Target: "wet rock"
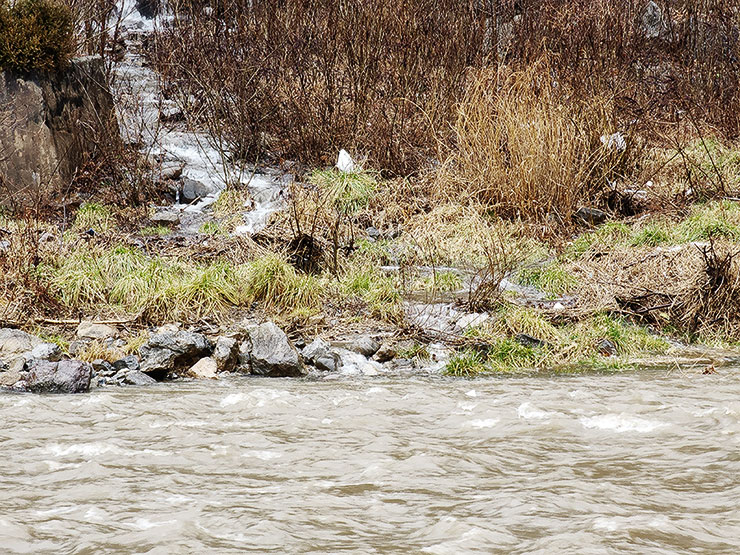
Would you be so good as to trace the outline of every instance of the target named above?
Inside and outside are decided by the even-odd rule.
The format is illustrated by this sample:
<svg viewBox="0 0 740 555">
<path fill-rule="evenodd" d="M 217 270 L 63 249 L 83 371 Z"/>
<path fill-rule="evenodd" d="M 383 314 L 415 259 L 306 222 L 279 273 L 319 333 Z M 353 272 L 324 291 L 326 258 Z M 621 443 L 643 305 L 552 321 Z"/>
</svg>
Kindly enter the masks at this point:
<svg viewBox="0 0 740 555">
<path fill-rule="evenodd" d="M 360 336 L 351 341 L 348 346 L 349 350 L 369 358 L 371 357 L 380 349 L 381 345 L 369 336 Z"/>
<path fill-rule="evenodd" d="M 597 350 L 602 356 L 609 357 L 617 355 L 617 348 L 616 344 L 612 341 L 605 338 L 600 340 L 597 344 Z"/>
<path fill-rule="evenodd" d="M 249 373 L 251 370 L 251 342 L 247 340 L 240 343 L 239 345 L 237 357 L 237 365 L 236 369 L 237 371 Z"/>
<path fill-rule="evenodd" d="M 593 226 L 603 224 L 607 219 L 607 214 L 601 210 L 595 208 L 585 207 L 580 207 L 573 215 L 573 219 L 574 221 L 583 225 L 588 225 Z"/>
<path fill-rule="evenodd" d="M 136 371 L 140 370 L 140 364 L 138 358 L 134 355 L 127 355 L 127 356 L 114 362 L 111 366 L 116 370 L 123 370 Z"/>
<path fill-rule="evenodd" d="M 92 373 L 92 366 L 88 363 L 77 360 L 68 360 L 57 362 L 33 360 L 25 380 L 29 391 L 40 393 L 81 393 L 89 390 Z"/>
<path fill-rule="evenodd" d="M 213 354 L 213 358 L 216 363 L 218 372 L 233 372 L 239 361 L 239 344 L 235 338 L 222 336 L 217 338 Z"/>
<path fill-rule="evenodd" d="M 268 322 L 255 327 L 249 334 L 251 344 L 251 372 L 254 374 L 273 377 L 294 377 L 306 375 L 306 371 L 301 362 L 297 351 L 290 343 L 285 333 L 272 322 Z"/>
<path fill-rule="evenodd" d="M 164 380 L 169 373 L 178 370 L 187 370 L 202 358 L 209 356 L 213 350 L 210 342 L 203 334 L 181 331 L 176 333 L 162 333 L 153 335 L 147 343 L 140 348 L 139 353 L 141 357 L 141 371 L 158 380 Z"/>
<path fill-rule="evenodd" d="M 56 362 L 62 359 L 62 352 L 60 347 L 53 343 L 41 343 L 32 350 L 29 358 Z"/>
<path fill-rule="evenodd" d="M 471 328 L 479 327 L 485 323 L 491 317 L 486 313 L 470 313 L 459 318 L 455 324 L 456 331 L 461 332 Z"/>
<path fill-rule="evenodd" d="M 536 348 L 542 348 L 548 345 L 548 343 L 533 336 L 525 333 L 520 333 L 515 336 L 515 340 L 520 344 L 527 347 Z"/>
<path fill-rule="evenodd" d="M 159 170 L 159 175 L 160 179 L 165 180 L 177 180 L 182 174 L 185 165 L 181 162 L 171 161 L 161 163 Z"/>
<path fill-rule="evenodd" d="M 12 369 L 4 362 L 0 361 L 0 387 L 12 387 L 22 379 L 22 373 L 16 369 Z"/>
<path fill-rule="evenodd" d="M 173 210 L 158 210 L 150 217 L 150 221 L 155 224 L 157 224 L 169 226 L 173 226 L 178 224 L 180 220 L 180 216 L 179 213 Z"/>
<path fill-rule="evenodd" d="M 107 360 L 97 359 L 92 361 L 91 365 L 93 369 L 93 376 L 100 377 L 111 377 L 115 375 L 118 370 L 113 367 Z"/>
<path fill-rule="evenodd" d="M 373 358 L 380 363 L 384 363 L 388 362 L 392 360 L 397 356 L 397 352 L 395 348 L 392 344 L 386 342 L 382 344 L 379 350 L 375 354 Z"/>
<path fill-rule="evenodd" d="M 181 196 L 181 202 L 190 203 L 208 195 L 211 191 L 210 187 L 202 182 L 191 178 L 186 177 L 183 181 Z"/>
<path fill-rule="evenodd" d="M 123 379 L 123 383 L 129 385 L 139 386 L 143 386 L 152 385 L 157 383 L 155 379 L 144 373 L 138 370 L 134 370 L 126 373 Z"/>
<path fill-rule="evenodd" d="M 341 365 L 341 360 L 338 354 L 333 351 L 329 343 L 317 337 L 312 343 L 305 347 L 302 353 L 304 357 L 309 363 L 314 365 L 317 369 L 334 372 L 338 370 Z"/>
<path fill-rule="evenodd" d="M 105 324 L 87 321 L 83 321 L 78 326 L 76 332 L 77 337 L 83 339 L 102 340 L 118 336 L 117 330 Z"/>
<path fill-rule="evenodd" d="M 218 370 L 216 361 L 210 357 L 206 357 L 201 359 L 189 369 L 189 375 L 197 379 L 217 379 L 217 374 Z"/>
<path fill-rule="evenodd" d="M 68 349 L 68 353 L 73 357 L 77 356 L 86 348 L 90 341 L 88 340 L 75 340 L 70 342 Z"/>
</svg>

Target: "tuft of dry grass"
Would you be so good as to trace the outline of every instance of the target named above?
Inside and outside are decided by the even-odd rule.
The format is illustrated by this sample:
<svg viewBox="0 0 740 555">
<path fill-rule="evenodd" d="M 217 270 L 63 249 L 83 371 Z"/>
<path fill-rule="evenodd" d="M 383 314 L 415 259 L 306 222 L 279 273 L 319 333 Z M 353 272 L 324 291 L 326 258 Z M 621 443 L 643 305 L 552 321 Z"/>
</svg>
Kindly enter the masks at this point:
<svg viewBox="0 0 740 555">
<path fill-rule="evenodd" d="M 554 81 L 547 59 L 543 58 L 522 71 L 488 68 L 472 72 L 468 89 L 459 107 L 455 126 L 456 144 L 452 154 L 439 175 L 439 188 L 444 190 L 452 186 L 452 194 L 459 197 L 461 193 L 480 200 L 500 215 L 510 218 L 542 222 L 568 222 L 579 206 L 594 201 L 607 184 L 606 179 L 618 169 L 626 156 L 602 144 L 600 137 L 616 131 L 610 115 L 612 111 L 609 97 L 595 96 L 585 99 L 576 98 L 562 85 Z"/>
</svg>

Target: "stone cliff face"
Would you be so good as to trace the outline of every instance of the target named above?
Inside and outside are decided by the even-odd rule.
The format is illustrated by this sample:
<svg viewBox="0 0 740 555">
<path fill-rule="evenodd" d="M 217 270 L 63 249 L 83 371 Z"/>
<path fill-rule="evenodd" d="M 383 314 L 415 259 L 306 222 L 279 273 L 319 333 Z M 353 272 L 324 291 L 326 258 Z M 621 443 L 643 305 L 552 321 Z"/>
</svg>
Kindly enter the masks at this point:
<svg viewBox="0 0 740 555">
<path fill-rule="evenodd" d="M 98 152 L 101 146 L 117 139 L 118 128 L 115 119 L 113 102 L 106 78 L 102 59 L 98 57 L 85 57 L 74 60 L 64 73 L 29 77 L 0 72 L 0 205 L 12 200 L 21 201 L 30 198 L 41 187 L 59 185 L 69 181 L 87 157 Z"/>
</svg>

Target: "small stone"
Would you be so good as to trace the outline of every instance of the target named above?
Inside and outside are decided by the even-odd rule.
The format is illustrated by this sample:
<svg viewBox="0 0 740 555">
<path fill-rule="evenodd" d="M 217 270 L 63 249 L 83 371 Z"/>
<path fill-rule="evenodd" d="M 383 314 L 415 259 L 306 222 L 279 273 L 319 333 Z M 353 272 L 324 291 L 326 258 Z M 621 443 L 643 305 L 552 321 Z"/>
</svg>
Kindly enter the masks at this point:
<svg viewBox="0 0 740 555">
<path fill-rule="evenodd" d="M 380 231 L 376 228 L 372 226 L 371 226 L 367 228 L 366 229 L 366 233 L 370 239 L 374 240 L 378 240 L 379 239 L 381 235 Z"/>
<path fill-rule="evenodd" d="M 96 359 L 91 363 L 93 370 L 93 375 L 103 377 L 110 377 L 116 374 L 118 370 L 107 361 L 100 359 Z"/>
<path fill-rule="evenodd" d="M 236 370 L 239 371 L 249 373 L 251 370 L 251 342 L 247 340 L 240 343 L 239 346 L 237 358 L 237 366 Z"/>
<path fill-rule="evenodd" d="M 181 197 L 183 202 L 189 203 L 206 196 L 211 192 L 211 188 L 207 185 L 197 180 L 187 177 L 183 180 L 183 184 Z"/>
<path fill-rule="evenodd" d="M 125 357 L 114 362 L 111 366 L 116 370 L 123 370 L 138 371 L 140 368 L 140 364 L 138 358 L 132 354 Z"/>
<path fill-rule="evenodd" d="M 382 344 L 379 350 L 375 354 L 373 358 L 378 362 L 383 363 L 388 362 L 394 359 L 397 355 L 396 349 L 391 344 L 386 342 Z"/>
<path fill-rule="evenodd" d="M 584 225 L 589 225 L 593 226 L 603 224 L 607 219 L 607 214 L 601 210 L 595 208 L 585 207 L 580 207 L 573 215 L 573 220 Z"/>
<path fill-rule="evenodd" d="M 56 362 L 62 359 L 62 352 L 60 347 L 53 343 L 43 343 L 36 346 L 31 352 L 31 358 Z"/>
<path fill-rule="evenodd" d="M 547 346 L 547 342 L 546 342 L 526 333 L 520 333 L 515 336 L 516 342 L 526 347 L 537 348 L 541 348 Z"/>
<path fill-rule="evenodd" d="M 218 372 L 233 372 L 239 361 L 239 345 L 235 338 L 221 336 L 217 338 L 212 358 L 216 361 Z"/>
<path fill-rule="evenodd" d="M 349 350 L 361 354 L 366 357 L 371 357 L 380 349 L 381 345 L 369 336 L 360 336 L 351 341 L 348 347 Z"/>
<path fill-rule="evenodd" d="M 178 224 L 180 220 L 180 216 L 179 213 L 173 210 L 158 210 L 150 217 L 150 221 L 155 224 L 159 224 L 163 225 L 172 226 Z"/>
<path fill-rule="evenodd" d="M 70 342 L 68 349 L 69 354 L 73 357 L 77 356 L 86 348 L 89 343 L 89 340 L 75 340 Z"/>
<path fill-rule="evenodd" d="M 616 356 L 617 352 L 617 347 L 615 343 L 609 339 L 603 338 L 598 342 L 597 347 L 598 352 L 603 356 L 607 357 Z"/>
<path fill-rule="evenodd" d="M 341 366 L 341 360 L 338 354 L 333 352 L 331 352 L 323 356 L 319 357 L 314 360 L 314 365 L 317 369 L 326 371 L 333 372 L 337 371 Z"/>
<path fill-rule="evenodd" d="M 84 339 L 102 340 L 118 336 L 117 330 L 105 324 L 87 321 L 83 321 L 78 326 L 76 332 L 77 337 Z"/>
<path fill-rule="evenodd" d="M 210 357 L 205 357 L 200 360 L 190 368 L 189 373 L 192 377 L 199 379 L 217 379 L 217 374 L 218 370 L 216 361 Z"/>
<path fill-rule="evenodd" d="M 156 380 L 147 375 L 142 372 L 137 370 L 127 372 L 123 380 L 125 384 L 137 386 L 144 386 L 156 384 Z"/>
</svg>

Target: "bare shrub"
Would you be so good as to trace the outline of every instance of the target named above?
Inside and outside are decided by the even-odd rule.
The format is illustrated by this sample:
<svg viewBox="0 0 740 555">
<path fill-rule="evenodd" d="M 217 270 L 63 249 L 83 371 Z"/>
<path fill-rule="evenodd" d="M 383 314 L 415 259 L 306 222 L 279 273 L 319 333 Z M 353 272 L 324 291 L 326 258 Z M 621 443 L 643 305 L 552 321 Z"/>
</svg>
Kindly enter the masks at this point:
<svg viewBox="0 0 740 555">
<path fill-rule="evenodd" d="M 466 66 L 481 63 L 483 34 L 479 13 L 468 3 L 428 0 L 363 2 L 301 1 L 235 0 L 215 3 L 210 11 L 201 11 L 202 3 L 188 2 L 176 3 L 174 24 L 158 36 L 156 52 L 157 65 L 172 85 L 186 96 L 194 95 L 201 104 L 203 112 L 217 113 L 234 154 L 256 158 L 267 152 L 311 164 L 327 164 L 340 148 L 349 148 L 368 155 L 371 166 L 403 174 L 414 171 L 436 155 L 436 130 L 445 128 L 462 83 Z"/>
</svg>

